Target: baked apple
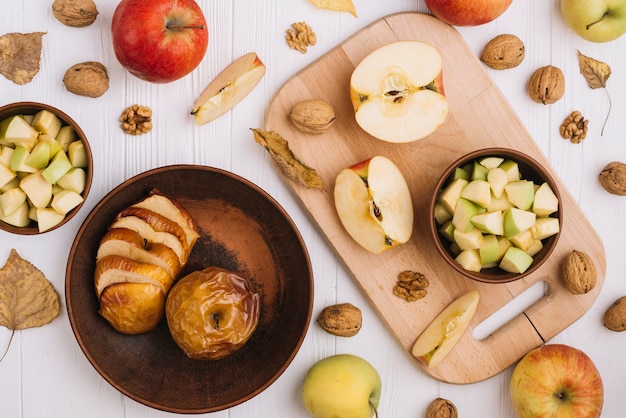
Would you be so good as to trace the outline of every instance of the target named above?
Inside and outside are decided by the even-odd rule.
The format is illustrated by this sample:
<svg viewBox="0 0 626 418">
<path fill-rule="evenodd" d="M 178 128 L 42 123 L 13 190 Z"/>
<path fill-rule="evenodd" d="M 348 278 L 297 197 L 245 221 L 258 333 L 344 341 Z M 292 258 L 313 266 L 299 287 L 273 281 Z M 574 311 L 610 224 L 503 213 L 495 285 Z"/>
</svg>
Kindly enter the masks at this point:
<svg viewBox="0 0 626 418">
<path fill-rule="evenodd" d="M 167 298 L 165 311 L 168 327 L 175 342 L 189 358 L 215 360 L 228 356 L 243 346 L 250 338 L 258 324 L 260 308 L 259 294 L 253 291 L 249 280 L 223 268 L 211 266 L 201 270 L 193 272 L 179 280 L 172 288 Z"/>
<path fill-rule="evenodd" d="M 100 296 L 100 308 L 98 312 L 105 319 L 119 332 L 126 334 L 138 334 L 146 332 L 155 328 L 163 317 L 165 301 L 165 295 L 159 286 L 149 283 L 120 282 L 107 286 Z"/>
</svg>

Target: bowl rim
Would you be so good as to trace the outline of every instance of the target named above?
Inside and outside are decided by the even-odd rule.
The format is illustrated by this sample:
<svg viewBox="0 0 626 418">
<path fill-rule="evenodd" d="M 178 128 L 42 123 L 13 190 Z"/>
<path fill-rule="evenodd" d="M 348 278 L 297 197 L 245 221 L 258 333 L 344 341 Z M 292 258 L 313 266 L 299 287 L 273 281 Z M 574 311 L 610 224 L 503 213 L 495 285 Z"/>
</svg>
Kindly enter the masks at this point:
<svg viewBox="0 0 626 418">
<path fill-rule="evenodd" d="M 521 279 L 530 275 L 539 269 L 555 249 L 562 232 L 563 224 L 563 208 L 561 195 L 557 183 L 554 178 L 546 168 L 534 158 L 527 154 L 511 148 L 499 147 L 489 147 L 475 150 L 464 154 L 453 161 L 443 172 L 437 182 L 429 204 L 429 223 L 431 235 L 438 252 L 443 259 L 455 270 L 466 277 L 479 282 L 493 284 L 500 284 L 507 283 Z M 547 238 L 548 242 L 538 254 L 529 268 L 524 273 L 513 273 L 505 272 L 497 267 L 487 272 L 473 272 L 465 269 L 456 262 L 442 241 L 443 238 L 434 217 L 435 208 L 439 192 L 455 168 L 459 167 L 472 160 L 488 156 L 504 156 L 513 159 L 517 162 L 531 168 L 546 182 L 550 185 L 559 202 L 559 210 L 550 216 L 559 219 L 559 232 L 551 237 Z"/>
<path fill-rule="evenodd" d="M 84 200 L 79 205 L 71 210 L 60 223 L 45 231 L 40 232 L 37 226 L 33 221 L 27 227 L 19 227 L 0 221 L 0 229 L 13 234 L 29 236 L 30 235 L 39 235 L 54 231 L 69 222 L 80 210 L 83 206 L 91 189 L 93 178 L 93 157 L 92 150 L 86 135 L 78 123 L 65 112 L 53 106 L 43 103 L 31 101 L 25 101 L 23 102 L 15 102 L 0 106 L 0 115 L 4 112 L 10 111 L 10 116 L 26 112 L 43 110 L 47 110 L 52 112 L 62 119 L 66 124 L 72 126 L 76 132 L 78 137 L 84 145 L 88 158 L 89 164 L 84 190 L 82 194 Z M 1 115 L 0 118 L 5 118 Z"/>
</svg>

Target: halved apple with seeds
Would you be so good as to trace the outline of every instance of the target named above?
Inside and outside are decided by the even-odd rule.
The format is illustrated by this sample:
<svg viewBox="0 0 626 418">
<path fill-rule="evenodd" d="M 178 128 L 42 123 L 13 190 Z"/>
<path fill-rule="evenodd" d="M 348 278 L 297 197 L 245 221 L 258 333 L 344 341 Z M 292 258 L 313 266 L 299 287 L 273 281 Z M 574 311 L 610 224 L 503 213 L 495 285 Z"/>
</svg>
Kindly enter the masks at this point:
<svg viewBox="0 0 626 418">
<path fill-rule="evenodd" d="M 386 157 L 380 156 L 375 156 L 369 159 L 342 170 L 338 175 L 335 182 L 334 194 L 335 206 L 341 222 L 348 233 L 357 243 L 367 250 L 373 253 L 379 253 L 408 241 L 412 235 L 414 218 L 412 201 L 408 186 L 402 174 L 396 165 Z"/>
<path fill-rule="evenodd" d="M 411 142 L 428 136 L 441 126 L 446 119 L 449 111 L 448 103 L 445 97 L 442 74 L 443 59 L 439 50 L 430 44 L 419 41 L 398 41 L 386 45 L 372 52 L 360 62 L 353 72 L 350 82 L 351 99 L 358 125 L 369 134 L 381 140 L 397 143 Z"/>
<path fill-rule="evenodd" d="M 412 355 L 430 368 L 436 367 L 453 349 L 467 328 L 477 309 L 480 297 L 478 291 L 472 290 L 459 297 L 442 310 L 425 329 L 416 340 L 412 348 Z"/>
</svg>

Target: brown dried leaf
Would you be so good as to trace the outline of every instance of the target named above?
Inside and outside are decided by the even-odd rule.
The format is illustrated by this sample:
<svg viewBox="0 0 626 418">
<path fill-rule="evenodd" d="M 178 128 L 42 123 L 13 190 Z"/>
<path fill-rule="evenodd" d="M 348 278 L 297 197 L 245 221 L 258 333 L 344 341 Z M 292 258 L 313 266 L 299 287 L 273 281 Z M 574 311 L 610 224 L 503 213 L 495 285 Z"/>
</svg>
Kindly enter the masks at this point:
<svg viewBox="0 0 626 418">
<path fill-rule="evenodd" d="M 273 159 L 286 176 L 308 188 L 316 188 L 324 191 L 323 181 L 315 170 L 307 166 L 296 157 L 290 149 L 287 141 L 279 134 L 273 131 L 263 131 L 259 129 L 252 129 L 254 135 L 255 141 L 265 148 L 270 154 Z"/>
<path fill-rule="evenodd" d="M 606 83 L 611 74 L 611 69 L 609 65 L 603 62 L 594 59 L 584 55 L 579 50 L 578 53 L 580 72 L 586 79 L 590 88 L 594 89 L 599 88 L 606 88 Z"/>
<path fill-rule="evenodd" d="M 0 36 L 0 73 L 13 82 L 20 85 L 30 82 L 39 71 L 40 67 L 40 59 L 42 47 L 42 39 L 46 32 L 35 32 L 27 34 L 15 33 L 10 33 Z"/>
<path fill-rule="evenodd" d="M 356 9 L 352 1 L 353 0 L 308 0 L 318 8 L 331 10 L 334 11 L 347 12 L 351 13 L 354 17 L 358 17 L 357 14 Z"/>
<path fill-rule="evenodd" d="M 38 269 L 29 262 L 20 257 L 16 250 L 12 249 L 6 264 L 0 270 L 0 325 L 12 330 L 18 330 L 41 326 L 50 322 L 58 316 L 60 308 L 59 297 L 52 285 Z"/>
</svg>

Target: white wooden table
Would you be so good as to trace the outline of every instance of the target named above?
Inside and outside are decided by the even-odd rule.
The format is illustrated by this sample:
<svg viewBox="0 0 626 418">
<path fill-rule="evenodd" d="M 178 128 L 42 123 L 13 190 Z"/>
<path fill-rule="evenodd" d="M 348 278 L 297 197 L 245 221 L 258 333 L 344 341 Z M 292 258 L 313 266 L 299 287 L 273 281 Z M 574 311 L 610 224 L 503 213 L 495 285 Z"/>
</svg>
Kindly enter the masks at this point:
<svg viewBox="0 0 626 418">
<path fill-rule="evenodd" d="M 98 1 L 100 15 L 92 26 L 80 29 L 65 27 L 52 16 L 50 0 L 4 1 L 0 21 L 0 33 L 45 31 L 41 70 L 32 82 L 21 87 L 0 76 L 0 105 L 20 101 L 39 101 L 58 107 L 73 117 L 82 127 L 90 141 L 95 161 L 94 183 L 84 208 L 67 226 L 42 236 L 20 237 L 0 231 L 0 261 L 3 265 L 12 247 L 42 270 L 63 297 L 66 261 L 74 236 L 88 213 L 106 193 L 126 179 L 151 168 L 172 164 L 193 163 L 227 169 L 256 183 L 281 203 L 297 224 L 309 250 L 315 278 L 315 298 L 312 323 L 304 343 L 292 364 L 272 386 L 250 401 L 225 411 L 203 415 L 213 417 L 306 417 L 299 391 L 305 372 L 317 359 L 336 353 L 353 353 L 368 359 L 380 372 L 383 382 L 380 417 L 422 417 L 426 407 L 435 397 L 446 397 L 456 404 L 462 417 L 514 417 L 508 389 L 511 368 L 483 382 L 460 386 L 438 382 L 420 371 L 382 323 L 272 165 L 266 152 L 254 142 L 249 128 L 262 127 L 265 111 L 276 92 L 291 76 L 361 28 L 388 14 L 405 11 L 429 12 L 422 0 L 354 1 L 360 17 L 316 9 L 305 0 L 199 0 L 210 28 L 210 45 L 202 64 L 190 75 L 172 84 L 154 85 L 133 78 L 117 63 L 111 47 L 110 20 L 117 1 Z M 556 1 L 516 0 L 505 14 L 491 24 L 459 30 L 477 56 L 487 41 L 501 33 L 514 33 L 526 43 L 526 58 L 518 68 L 505 71 L 488 70 L 604 241 L 607 259 L 607 272 L 604 287 L 590 311 L 551 341 L 569 344 L 588 353 L 602 373 L 606 393 L 603 417 L 624 416 L 621 404 L 626 388 L 625 336 L 604 329 L 601 316 L 613 301 L 626 293 L 624 242 L 626 231 L 626 199 L 607 194 L 596 178 L 608 161 L 626 161 L 626 147 L 622 124 L 626 107 L 626 37 L 607 44 L 595 44 L 582 40 L 564 25 Z M 0 416 L 4 418 L 126 418 L 174 416 L 145 406 L 121 395 L 94 370 L 75 342 L 64 305 L 60 317 L 44 327 L 17 332 L 5 359 L 0 364 Z M 249 51 L 257 52 L 268 68 L 265 78 L 243 102 L 218 120 L 197 128 L 189 114 L 191 105 L 210 79 L 235 59 Z M 95 100 L 70 94 L 63 88 L 62 75 L 72 64 L 89 60 L 101 62 L 108 68 L 111 82 L 109 92 Z M 363 330 L 353 338 L 334 337 L 321 330 L 313 320 L 325 305 L 347 301 L 363 308 Z M 532 102 L 526 92 L 526 82 L 535 68 L 549 64 L 563 68 L 566 80 L 566 96 L 555 105 L 545 106 Z M 578 71 L 577 50 L 611 65 L 613 74 L 607 83 L 614 106 L 603 136 L 599 134 L 609 106 L 605 92 L 590 89 Z M 137 137 L 125 136 L 116 121 L 123 108 L 136 103 L 152 107 L 155 127 L 150 134 Z M 318 33 L 318 44 L 303 55 L 286 47 L 284 33 L 291 23 L 305 20 Z M 580 110 L 591 121 L 587 140 L 575 146 L 558 135 L 560 123 L 572 110 Z M 11 333 L 0 328 L 0 352 L 7 345 Z M 507 314 L 500 312 L 492 320 L 496 325 L 506 320 Z M 527 305 L 535 295 L 519 302 Z"/>
</svg>

